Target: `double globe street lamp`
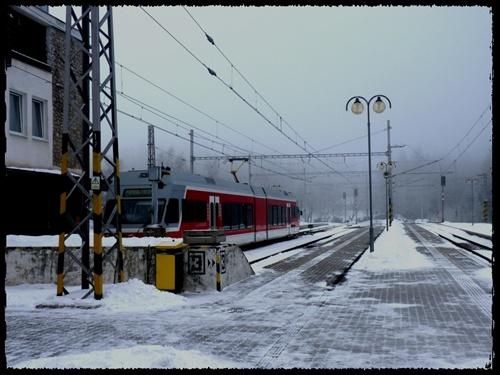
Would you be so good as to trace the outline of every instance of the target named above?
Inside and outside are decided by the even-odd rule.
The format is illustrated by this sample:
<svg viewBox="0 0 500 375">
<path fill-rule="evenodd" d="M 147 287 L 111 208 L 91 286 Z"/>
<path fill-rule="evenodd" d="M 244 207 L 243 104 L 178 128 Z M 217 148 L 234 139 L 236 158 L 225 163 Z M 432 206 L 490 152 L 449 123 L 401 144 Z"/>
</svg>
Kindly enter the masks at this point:
<svg viewBox="0 0 500 375">
<path fill-rule="evenodd" d="M 389 104 L 389 108 L 391 108 L 391 104 L 390 99 L 383 95 L 376 95 L 367 100 L 363 97 L 359 96 L 355 96 L 348 100 L 346 104 L 346 111 L 348 110 L 348 106 L 351 101 L 354 100 L 351 109 L 354 114 L 358 115 L 362 113 L 364 109 L 364 107 L 360 99 L 366 103 L 368 109 L 367 111 L 368 119 L 367 123 L 368 135 L 368 162 L 369 184 L 369 197 L 370 219 L 370 226 L 369 230 L 370 240 L 370 252 L 374 252 L 374 244 L 373 221 L 372 198 L 372 189 L 371 166 L 371 150 L 370 127 L 370 104 L 372 100 L 376 98 L 376 99 L 373 105 L 373 110 L 377 113 L 383 113 L 386 107 L 384 102 L 381 97 L 385 98 Z"/>
</svg>

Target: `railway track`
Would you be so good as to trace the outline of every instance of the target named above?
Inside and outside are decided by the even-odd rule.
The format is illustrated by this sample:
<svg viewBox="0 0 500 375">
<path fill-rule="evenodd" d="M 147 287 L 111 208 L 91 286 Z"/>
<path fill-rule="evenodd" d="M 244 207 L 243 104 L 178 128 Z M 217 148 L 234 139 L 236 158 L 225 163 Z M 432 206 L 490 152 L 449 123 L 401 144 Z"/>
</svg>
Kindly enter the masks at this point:
<svg viewBox="0 0 500 375">
<path fill-rule="evenodd" d="M 450 225 L 440 223 L 441 226 L 450 227 L 448 228 L 458 229 L 472 236 L 476 236 L 484 239 L 492 241 L 492 237 L 491 235 L 487 235 L 482 233 L 476 232 L 470 230 L 464 229 Z"/>
<path fill-rule="evenodd" d="M 349 233 L 351 233 L 353 228 L 346 228 L 331 234 L 326 233 L 323 235 L 318 235 L 319 232 L 324 232 L 328 230 L 328 228 L 324 228 L 320 229 L 316 228 L 313 232 L 305 231 L 300 232 L 294 239 L 303 239 L 303 241 L 298 241 L 291 244 L 287 244 L 292 240 L 282 240 L 274 241 L 273 244 L 280 243 L 282 246 L 264 253 L 262 256 L 253 257 L 249 257 L 249 264 L 251 265 L 279 255 L 288 253 L 301 248 L 309 248 L 313 246 L 321 246 L 326 243 L 331 242 Z M 253 247 L 241 247 L 246 254 L 251 253 L 252 250 L 257 248 Z M 315 235 L 314 237 L 308 238 L 311 234 Z"/>
<path fill-rule="evenodd" d="M 491 257 L 486 256 L 477 250 L 485 250 L 492 251 L 492 247 L 485 245 L 464 237 L 454 234 L 446 234 L 448 235 L 441 234 L 437 234 L 442 238 L 460 248 L 470 252 L 471 253 L 484 259 L 490 263 L 492 263 Z M 456 240 L 449 235 L 451 235 L 459 240 Z"/>
<path fill-rule="evenodd" d="M 478 237 L 487 241 L 485 242 L 479 242 L 471 238 L 460 235 L 448 230 L 444 230 L 440 228 L 425 226 L 428 229 L 446 241 L 468 252 L 485 260 L 491 264 L 492 260 L 491 254 L 492 248 L 492 236 L 490 236 L 458 228 L 449 225 L 439 224 L 445 227 L 464 232 L 468 235 Z"/>
<path fill-rule="evenodd" d="M 339 230 L 334 233 L 329 233 L 334 227 L 326 225 L 314 225 L 310 225 L 301 227 L 301 231 L 293 239 L 304 238 L 304 241 L 297 242 L 287 245 L 290 239 L 286 240 L 275 241 L 274 244 L 279 243 L 284 245 L 280 248 L 267 252 L 261 256 L 252 257 L 248 260 L 251 265 L 261 262 L 267 259 L 288 253 L 303 248 L 319 247 L 324 246 L 331 242 L 335 241 L 359 228 L 356 226 L 352 226 L 341 229 L 337 227 Z M 486 253 L 492 250 L 492 246 L 487 245 L 459 235 L 441 230 L 438 231 L 434 230 L 435 234 L 450 243 L 468 252 L 485 260 L 491 264 L 492 262 L 491 255 Z M 482 235 L 481 238 L 491 240 L 491 236 Z M 478 236 L 478 233 L 470 233 L 463 231 L 473 236 Z M 313 235 L 312 239 L 306 240 L 309 235 Z M 247 249 L 256 249 L 256 247 L 251 247 Z M 319 233 L 325 233 L 324 237 Z M 450 228 L 457 229 L 451 226 Z"/>
</svg>

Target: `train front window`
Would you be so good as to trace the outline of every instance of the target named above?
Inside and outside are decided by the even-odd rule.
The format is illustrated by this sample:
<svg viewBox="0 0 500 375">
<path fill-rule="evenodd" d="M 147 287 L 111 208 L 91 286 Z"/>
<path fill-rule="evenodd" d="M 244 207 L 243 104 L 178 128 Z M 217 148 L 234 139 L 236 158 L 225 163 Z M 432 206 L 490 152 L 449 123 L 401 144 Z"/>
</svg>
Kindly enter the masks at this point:
<svg viewBox="0 0 500 375">
<path fill-rule="evenodd" d="M 151 200 L 122 200 L 122 224 L 149 224 L 151 221 Z M 159 198 L 158 203 L 158 222 L 160 222 L 165 206 L 165 200 Z"/>
</svg>

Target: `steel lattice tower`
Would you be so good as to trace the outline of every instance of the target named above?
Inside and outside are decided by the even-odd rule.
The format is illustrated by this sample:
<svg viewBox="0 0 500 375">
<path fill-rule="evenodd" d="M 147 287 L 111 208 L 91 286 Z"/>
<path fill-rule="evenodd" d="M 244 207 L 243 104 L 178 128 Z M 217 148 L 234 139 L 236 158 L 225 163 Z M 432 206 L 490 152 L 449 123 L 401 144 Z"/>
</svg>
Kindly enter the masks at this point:
<svg viewBox="0 0 500 375">
<path fill-rule="evenodd" d="M 79 17 L 75 11 L 75 7 L 66 6 L 65 61 L 61 174 L 63 178 L 60 201 L 61 231 L 59 237 L 57 280 L 57 296 L 67 293 L 64 287 L 65 261 L 66 253 L 82 270 L 82 289 L 88 289 L 92 285 L 95 299 L 103 299 L 103 262 L 108 261 L 115 270 L 114 281 L 123 282 L 123 259 L 121 226 L 120 185 L 114 55 L 112 8 L 107 6 L 102 17 L 99 16 L 100 8 L 83 5 Z M 107 221 L 103 222 L 102 201 L 104 191 L 113 194 L 116 204 Z M 80 199 L 83 194 L 83 217 L 79 218 L 72 217 L 65 208 L 76 199 Z M 70 251 L 65 244 L 70 235 L 80 235 L 82 243 L 76 252 Z M 116 239 L 116 243 L 103 253 L 102 240 L 104 234 L 109 234 Z M 89 266 L 90 222 L 93 221 L 93 267 Z M 101 125 L 107 131 L 103 133 L 110 136 L 105 142 L 101 131 Z M 109 229 L 112 222 L 116 228 L 116 233 L 112 233 Z M 81 40 L 76 39 L 74 35 L 81 35 Z M 79 172 L 70 172 L 71 167 Z M 83 67 L 81 71 L 75 68 L 79 66 Z M 110 185 L 114 180 L 114 190 Z M 91 289 L 84 298 L 91 294 Z"/>
</svg>

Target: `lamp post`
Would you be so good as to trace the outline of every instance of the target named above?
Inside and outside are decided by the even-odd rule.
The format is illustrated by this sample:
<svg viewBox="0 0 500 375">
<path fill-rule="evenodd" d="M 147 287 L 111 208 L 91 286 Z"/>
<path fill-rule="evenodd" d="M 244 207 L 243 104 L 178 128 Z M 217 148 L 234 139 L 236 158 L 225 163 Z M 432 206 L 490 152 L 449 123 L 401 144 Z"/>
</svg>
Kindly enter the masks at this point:
<svg viewBox="0 0 500 375">
<path fill-rule="evenodd" d="M 374 251 L 373 217 L 372 202 L 372 190 L 371 167 L 371 150 L 370 127 L 370 110 L 369 106 L 372 100 L 376 98 L 373 106 L 373 110 L 377 113 L 382 113 L 385 109 L 385 104 L 382 100 L 381 97 L 385 98 L 388 102 L 391 109 L 391 102 L 386 96 L 382 95 L 376 95 L 367 100 L 363 97 L 359 96 L 355 96 L 348 100 L 346 104 L 346 111 L 348 110 L 348 106 L 351 101 L 354 100 L 351 109 L 354 114 L 358 115 L 362 113 L 364 109 L 364 107 L 360 100 L 361 99 L 366 103 L 367 107 L 367 114 L 368 122 L 367 120 L 368 140 L 368 161 L 369 183 L 369 195 L 370 217 L 370 226 L 369 230 L 370 238 L 370 252 Z"/>
<path fill-rule="evenodd" d="M 390 172 L 396 167 L 395 163 L 391 162 L 387 163 L 383 162 L 379 162 L 377 166 L 381 171 L 384 171 L 383 175 L 385 179 L 385 185 L 386 189 L 385 190 L 386 202 L 385 207 L 386 205 L 386 229 L 388 232 L 389 228 L 389 209 L 388 194 L 389 186 L 388 181 L 389 183 Z"/>
</svg>

